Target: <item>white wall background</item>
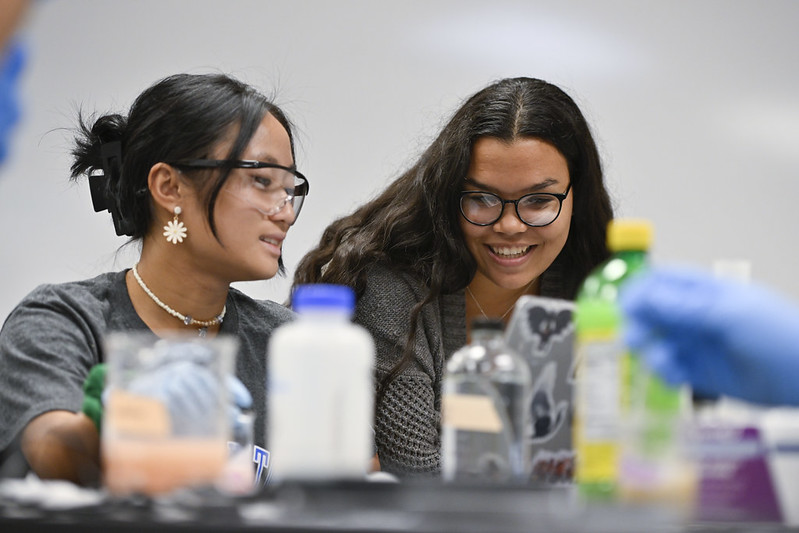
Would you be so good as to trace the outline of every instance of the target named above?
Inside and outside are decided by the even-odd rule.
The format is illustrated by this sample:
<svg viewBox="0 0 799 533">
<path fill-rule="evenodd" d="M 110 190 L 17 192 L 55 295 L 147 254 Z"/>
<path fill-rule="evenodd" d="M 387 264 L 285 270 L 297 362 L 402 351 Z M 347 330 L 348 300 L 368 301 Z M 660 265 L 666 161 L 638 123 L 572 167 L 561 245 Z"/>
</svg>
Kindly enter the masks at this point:
<svg viewBox="0 0 799 533">
<path fill-rule="evenodd" d="M 594 130 L 604 159 L 608 183 L 619 215 L 649 217 L 656 225 L 655 261 L 689 261 L 706 267 L 719 258 L 751 260 L 753 278 L 772 284 L 799 300 L 797 240 L 799 206 L 799 2 L 794 0 L 526 1 L 224 0 L 53 0 L 36 2 L 23 31 L 31 52 L 23 81 L 24 121 L 16 132 L 13 157 L 0 170 L 0 321 L 28 291 L 40 283 L 73 280 L 131 266 L 137 255 L 135 247 L 116 253 L 125 240 L 115 235 L 109 214 L 94 214 L 85 181 L 76 186 L 67 182 L 71 128 L 78 106 L 90 111 L 125 111 L 136 95 L 159 78 L 179 71 L 231 73 L 268 92 L 277 88 L 279 100 L 300 128 L 298 166 L 311 179 L 311 194 L 284 247 L 289 275 L 329 222 L 368 199 L 413 160 L 463 99 L 498 77 L 525 75 L 544 78 L 561 86 L 579 102 Z M 289 278 L 240 285 L 249 294 L 283 301 L 288 294 Z"/>
</svg>

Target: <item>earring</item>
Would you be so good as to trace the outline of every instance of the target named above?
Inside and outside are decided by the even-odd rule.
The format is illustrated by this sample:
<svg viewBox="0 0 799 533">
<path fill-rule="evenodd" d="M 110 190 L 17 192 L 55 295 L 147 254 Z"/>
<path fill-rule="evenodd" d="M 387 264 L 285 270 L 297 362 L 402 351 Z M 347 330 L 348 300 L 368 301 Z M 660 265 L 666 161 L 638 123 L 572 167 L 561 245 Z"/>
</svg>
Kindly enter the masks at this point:
<svg viewBox="0 0 799 533">
<path fill-rule="evenodd" d="M 169 222 L 164 227 L 164 232 L 163 234 L 167 241 L 173 244 L 182 243 L 187 234 L 187 230 L 183 222 L 178 220 L 178 216 L 181 214 L 182 210 L 179 206 L 176 206 L 173 211 L 174 215 L 173 220 Z"/>
</svg>

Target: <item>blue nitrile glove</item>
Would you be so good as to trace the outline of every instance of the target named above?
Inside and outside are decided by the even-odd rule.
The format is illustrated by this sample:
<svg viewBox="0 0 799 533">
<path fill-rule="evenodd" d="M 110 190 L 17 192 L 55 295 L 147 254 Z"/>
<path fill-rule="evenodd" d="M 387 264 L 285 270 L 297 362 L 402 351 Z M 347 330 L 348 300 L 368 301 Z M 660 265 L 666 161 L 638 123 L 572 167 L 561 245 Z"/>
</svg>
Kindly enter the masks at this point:
<svg viewBox="0 0 799 533">
<path fill-rule="evenodd" d="M 19 77 L 25 62 L 25 47 L 19 42 L 11 42 L 4 50 L 0 50 L 0 164 L 5 160 L 13 130 L 20 118 L 19 99 Z"/>
<path fill-rule="evenodd" d="M 213 431 L 215 420 L 213 415 L 219 392 L 219 384 L 214 374 L 207 366 L 209 359 L 215 356 L 212 350 L 200 343 L 187 342 L 166 344 L 167 352 L 159 354 L 156 365 L 146 370 L 129 385 L 130 392 L 152 397 L 161 401 L 168 409 L 172 423 L 173 430 L 176 435 L 205 435 Z M 227 376 L 228 400 L 228 414 L 234 431 L 240 410 L 252 408 L 252 399 L 250 393 L 237 377 Z"/>
<path fill-rule="evenodd" d="M 713 395 L 722 394 L 757 403 L 799 405 L 799 317 L 799 307 L 765 287 L 715 277 L 708 273 L 689 268 L 659 267 L 635 277 L 622 289 L 621 304 L 626 320 L 625 340 L 631 348 L 641 354 L 647 364 L 671 384 L 688 383 L 700 394 Z"/>
<path fill-rule="evenodd" d="M 129 392 L 159 400 L 168 410 L 171 421 L 173 434 L 181 436 L 196 435 L 207 435 L 213 432 L 215 421 L 214 413 L 217 405 L 218 383 L 216 378 L 208 368 L 190 361 L 174 361 L 162 365 L 158 368 L 135 378 L 128 387 Z"/>
<path fill-rule="evenodd" d="M 231 402 L 229 406 L 229 418 L 231 423 L 232 437 L 232 441 L 239 443 L 249 440 L 251 436 L 252 429 L 251 425 L 244 424 L 246 419 L 240 415 L 244 412 L 249 412 L 252 408 L 252 398 L 250 393 L 244 384 L 236 377 L 232 376 L 228 376 L 228 387 L 230 392 Z"/>
<path fill-rule="evenodd" d="M 83 384 L 84 397 L 82 407 L 82 412 L 92 420 L 99 433 L 101 433 L 103 412 L 103 392 L 105 388 L 105 379 L 107 368 L 105 363 L 99 363 L 92 367 Z"/>
</svg>

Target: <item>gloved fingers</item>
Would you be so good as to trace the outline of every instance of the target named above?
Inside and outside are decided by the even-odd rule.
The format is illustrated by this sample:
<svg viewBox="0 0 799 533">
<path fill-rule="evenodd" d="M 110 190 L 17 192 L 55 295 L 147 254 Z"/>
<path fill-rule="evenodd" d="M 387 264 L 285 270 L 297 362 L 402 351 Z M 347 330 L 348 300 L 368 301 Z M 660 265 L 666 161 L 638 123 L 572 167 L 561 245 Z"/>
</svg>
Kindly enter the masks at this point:
<svg viewBox="0 0 799 533">
<path fill-rule="evenodd" d="M 8 44 L 0 59 L 1 67 L 3 71 L 3 82 L 5 83 L 7 79 L 12 79 L 18 76 L 25 64 L 26 52 L 24 48 L 20 42 L 13 42 Z"/>
<path fill-rule="evenodd" d="M 143 368 L 130 383 L 128 387 L 131 392 L 151 397 L 162 396 L 173 381 L 180 375 L 191 370 L 192 363 L 184 361 L 178 361 L 164 362 L 161 360 L 151 366 Z"/>
<path fill-rule="evenodd" d="M 164 403 L 174 419 L 200 417 L 208 415 L 214 408 L 217 402 L 218 384 L 216 379 L 211 371 L 203 366 L 187 361 L 175 361 L 168 364 L 161 364 L 156 369 L 138 376 L 129 386 L 129 390 L 133 393 L 155 398 Z"/>
<path fill-rule="evenodd" d="M 215 431 L 219 417 L 225 415 L 217 410 L 221 407 L 218 403 L 220 393 L 216 379 L 210 371 L 206 368 L 191 364 L 179 374 L 172 374 L 164 389 L 159 396 L 165 404 L 171 417 L 174 434 L 183 436 L 194 435 L 205 435 Z"/>
<path fill-rule="evenodd" d="M 623 336 L 624 344 L 631 349 L 636 350 L 647 345 L 656 336 L 649 324 L 640 320 L 633 316 L 624 322 Z"/>
<path fill-rule="evenodd" d="M 203 407 L 202 403 L 204 399 L 202 396 L 195 396 L 190 389 L 183 388 L 181 385 L 172 382 L 167 387 L 159 396 L 166 405 L 171 417 L 175 420 L 181 419 L 188 420 L 194 419 L 208 413 Z"/>
<path fill-rule="evenodd" d="M 232 431 L 232 437 L 234 442 L 241 444 L 249 442 L 252 438 L 252 429 L 253 419 L 252 415 L 249 411 L 252 407 L 252 397 L 249 391 L 243 383 L 236 377 L 232 375 L 228 375 L 226 380 L 227 382 L 229 398 L 228 415 Z"/>
<path fill-rule="evenodd" d="M 19 76 L 25 62 L 25 50 L 21 42 L 9 42 L 0 59 L 0 97 L 0 134 L 0 164 L 4 161 L 8 153 L 8 147 L 13 128 L 17 125 L 20 117 L 19 92 Z"/>
<path fill-rule="evenodd" d="M 637 352 L 643 359 L 646 366 L 668 384 L 672 386 L 678 386 L 691 381 L 687 372 L 678 348 L 671 344 L 663 340 L 653 340 L 640 348 Z"/>
<path fill-rule="evenodd" d="M 240 409 L 244 410 L 252 408 L 252 404 L 253 402 L 251 394 L 244 384 L 236 377 L 228 374 L 227 379 L 227 383 L 233 403 Z"/>
<path fill-rule="evenodd" d="M 153 373 L 165 369 L 173 370 L 180 364 L 184 369 L 189 365 L 208 366 L 213 359 L 214 355 L 213 351 L 202 343 L 188 342 L 160 341 L 153 346 L 154 356 L 147 371 Z"/>
<path fill-rule="evenodd" d="M 100 363 L 91 367 L 91 368 L 84 382 L 83 387 L 84 393 L 93 397 L 100 398 L 105 387 L 107 369 L 107 365 L 104 363 Z"/>
<path fill-rule="evenodd" d="M 736 368 L 734 360 L 731 356 L 729 351 L 719 345 L 716 339 L 705 339 L 696 337 L 688 339 L 672 340 L 662 343 L 669 347 L 671 359 L 670 363 L 682 377 L 682 382 L 688 383 L 697 392 L 707 396 L 716 396 L 722 394 L 740 397 L 744 390 L 749 377 L 740 368 Z"/>
<path fill-rule="evenodd" d="M 81 408 L 81 411 L 92 420 L 99 433 L 102 428 L 103 405 L 107 366 L 103 363 L 92 366 L 83 384 L 84 396 Z"/>
<path fill-rule="evenodd" d="M 81 410 L 94 424 L 100 434 L 102 427 L 103 406 L 98 399 L 87 396 L 83 399 Z"/>
<path fill-rule="evenodd" d="M 719 282 L 708 274 L 704 274 L 699 271 L 688 269 L 669 269 L 663 268 L 652 270 L 635 277 L 623 287 L 620 293 L 620 302 L 623 312 L 632 319 L 648 325 L 654 329 L 665 328 L 694 330 L 698 324 L 706 320 L 709 311 L 718 301 Z"/>
<path fill-rule="evenodd" d="M 211 414 L 217 402 L 218 392 L 218 383 L 211 371 L 201 366 L 191 364 L 182 368 L 180 372 L 172 375 L 166 390 L 170 411 L 174 411 L 182 416 L 202 416 Z"/>
<path fill-rule="evenodd" d="M 252 412 L 244 412 L 234 405 L 228 405 L 228 415 L 232 433 L 232 440 L 240 444 L 249 443 L 252 439 L 253 422 L 254 421 Z"/>
<path fill-rule="evenodd" d="M 625 323 L 623 334 L 625 345 L 641 356 L 645 364 L 656 373 L 665 381 L 673 386 L 685 383 L 694 383 L 696 378 L 695 363 L 700 351 L 699 347 L 708 343 L 698 332 L 681 330 L 668 330 L 662 327 L 657 330 L 634 317 L 630 317 Z"/>
<path fill-rule="evenodd" d="M 626 339 L 668 382 L 687 381 L 698 392 L 712 395 L 723 394 L 761 403 L 799 403 L 799 389 L 793 385 L 799 380 L 799 367 L 796 363 L 799 343 L 799 308 L 792 302 L 767 287 L 717 278 L 708 273 L 695 270 L 660 267 L 632 280 L 621 292 L 621 303 L 627 322 Z"/>
<path fill-rule="evenodd" d="M 227 415 L 234 437 L 236 434 L 238 417 L 241 411 L 237 406 L 231 404 L 227 406 Z"/>
</svg>

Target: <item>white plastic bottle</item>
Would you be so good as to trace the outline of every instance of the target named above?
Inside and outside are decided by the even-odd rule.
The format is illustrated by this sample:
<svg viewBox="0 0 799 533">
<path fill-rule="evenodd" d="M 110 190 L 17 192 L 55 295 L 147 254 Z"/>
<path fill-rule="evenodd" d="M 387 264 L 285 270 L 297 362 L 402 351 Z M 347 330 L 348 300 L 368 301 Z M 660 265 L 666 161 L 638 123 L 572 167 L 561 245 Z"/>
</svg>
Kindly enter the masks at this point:
<svg viewBox="0 0 799 533">
<path fill-rule="evenodd" d="M 279 327 L 270 339 L 268 366 L 268 411 L 266 441 L 271 454 L 271 479 L 276 482 L 300 480 L 364 479 L 373 453 L 373 433 L 371 427 L 373 415 L 374 393 L 372 372 L 374 359 L 374 343 L 368 331 L 350 322 L 354 309 L 355 296 L 351 289 L 343 286 L 318 284 L 298 286 L 292 297 L 293 308 L 299 315 L 297 320 Z"/>
</svg>

